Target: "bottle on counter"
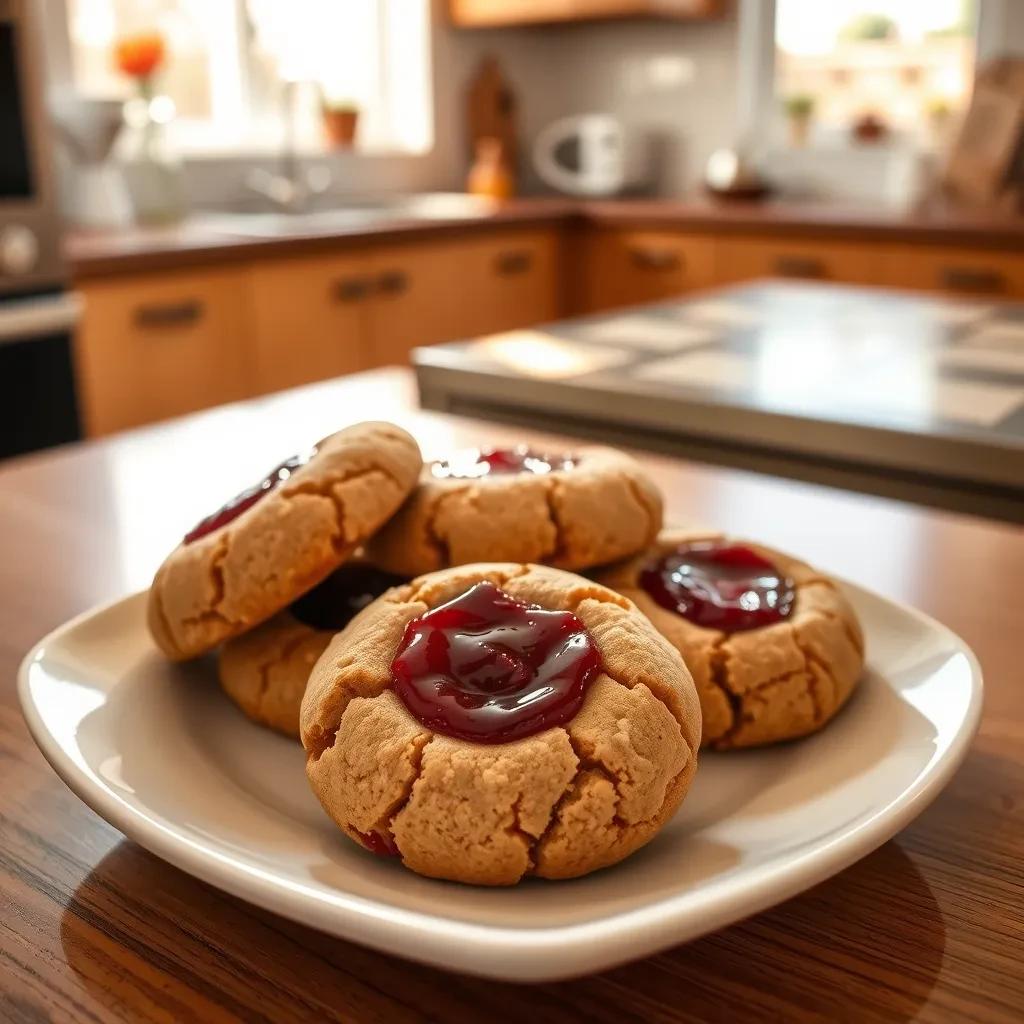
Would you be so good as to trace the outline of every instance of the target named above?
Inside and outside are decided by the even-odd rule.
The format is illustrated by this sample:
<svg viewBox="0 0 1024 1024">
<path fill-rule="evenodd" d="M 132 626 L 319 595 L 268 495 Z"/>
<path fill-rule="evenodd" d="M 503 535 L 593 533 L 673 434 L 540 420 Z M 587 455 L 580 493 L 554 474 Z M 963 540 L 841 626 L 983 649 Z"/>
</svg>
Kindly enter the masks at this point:
<svg viewBox="0 0 1024 1024">
<path fill-rule="evenodd" d="M 476 147 L 475 158 L 467 179 L 467 191 L 471 194 L 499 200 L 511 198 L 515 192 L 515 179 L 506 159 L 501 139 L 491 137 L 485 137 L 478 140 Z"/>
</svg>

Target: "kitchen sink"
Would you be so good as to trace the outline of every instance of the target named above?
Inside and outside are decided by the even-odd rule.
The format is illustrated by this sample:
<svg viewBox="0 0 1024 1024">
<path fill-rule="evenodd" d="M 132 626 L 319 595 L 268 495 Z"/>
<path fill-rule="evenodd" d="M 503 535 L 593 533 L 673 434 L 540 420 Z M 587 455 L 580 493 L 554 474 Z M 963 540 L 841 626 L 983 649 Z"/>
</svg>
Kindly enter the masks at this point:
<svg viewBox="0 0 1024 1024">
<path fill-rule="evenodd" d="M 460 193 L 425 193 L 366 196 L 343 196 L 323 194 L 312 196 L 296 209 L 275 209 L 261 196 L 246 197 L 226 208 L 212 212 L 203 219 L 207 225 L 228 234 L 252 237 L 279 237 L 291 235 L 333 234 L 397 221 L 470 219 L 486 215 L 495 208 L 492 200 Z"/>
</svg>

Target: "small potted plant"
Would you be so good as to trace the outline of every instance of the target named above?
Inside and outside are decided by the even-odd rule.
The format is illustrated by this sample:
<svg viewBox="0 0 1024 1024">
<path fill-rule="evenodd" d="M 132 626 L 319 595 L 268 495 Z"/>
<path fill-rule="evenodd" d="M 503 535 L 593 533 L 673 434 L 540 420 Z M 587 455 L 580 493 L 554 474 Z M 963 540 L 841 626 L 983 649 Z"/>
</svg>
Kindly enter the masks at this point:
<svg viewBox="0 0 1024 1024">
<path fill-rule="evenodd" d="M 854 141 L 865 144 L 876 144 L 885 140 L 889 134 L 889 127 L 885 120 L 877 113 L 869 111 L 856 118 L 853 123 L 851 130 Z"/>
<path fill-rule="evenodd" d="M 321 113 L 324 132 L 329 147 L 333 149 L 347 149 L 353 146 L 358 126 L 359 116 L 359 108 L 353 101 L 346 99 L 335 99 L 324 96 L 321 101 Z"/>
<path fill-rule="evenodd" d="M 790 142 L 795 147 L 804 147 L 807 141 L 816 103 L 815 99 L 811 94 L 801 93 L 788 96 L 784 102 L 784 108 L 788 123 Z"/>
</svg>

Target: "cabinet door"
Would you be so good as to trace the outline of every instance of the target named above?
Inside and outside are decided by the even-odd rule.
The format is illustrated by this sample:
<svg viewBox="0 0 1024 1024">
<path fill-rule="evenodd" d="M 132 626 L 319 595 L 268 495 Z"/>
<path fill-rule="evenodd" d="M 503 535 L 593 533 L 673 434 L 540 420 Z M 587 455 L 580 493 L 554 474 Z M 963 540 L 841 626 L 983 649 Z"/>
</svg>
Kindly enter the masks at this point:
<svg viewBox="0 0 1024 1024">
<path fill-rule="evenodd" d="M 410 351 L 415 347 L 450 340 L 460 336 L 466 306 L 472 306 L 476 301 L 468 284 L 472 263 L 471 252 L 465 241 L 448 239 L 406 243 L 376 248 L 370 264 L 372 297 L 370 304 L 369 350 L 371 365 L 407 364 Z"/>
<path fill-rule="evenodd" d="M 884 283 L 894 286 L 945 292 L 960 295 L 1015 299 L 1024 298 L 1024 256 L 1006 252 L 917 245 L 889 247 L 883 264 Z"/>
<path fill-rule="evenodd" d="M 634 304 L 655 302 L 714 284 L 715 241 L 707 236 L 693 236 L 676 231 L 605 230 L 590 232 L 582 241 L 583 279 L 581 292 L 584 311 L 594 311 Z"/>
<path fill-rule="evenodd" d="M 452 19 L 458 25 L 476 26 L 489 25 L 493 26 L 651 15 L 663 18 L 709 18 L 722 15 L 724 7 L 722 0 L 448 0 Z"/>
<path fill-rule="evenodd" d="M 723 283 L 738 282 L 752 279 L 770 277 L 820 281 L 870 284 L 881 283 L 880 264 L 884 250 L 881 245 L 760 238 L 724 238 L 719 240 L 717 256 L 717 277 Z"/>
<path fill-rule="evenodd" d="M 84 314 L 76 339 L 76 369 L 88 434 L 98 435 L 243 398 L 254 392 L 247 355 L 250 333 L 247 280 L 244 270 L 233 268 L 120 276 L 108 280 L 86 281 L 81 287 L 84 298 Z"/>
<path fill-rule="evenodd" d="M 255 262 L 250 271 L 255 331 L 253 341 L 253 360 L 258 388 L 263 393 L 366 369 L 370 362 L 367 337 L 369 309 L 373 289 L 371 256 L 365 249 L 342 255 L 329 254 Z"/>
<path fill-rule="evenodd" d="M 455 24 L 467 26 L 506 25 L 568 20 L 574 17 L 575 0 L 450 0 L 449 7 L 452 20 Z"/>
<path fill-rule="evenodd" d="M 468 265 L 463 294 L 458 307 L 457 337 L 470 337 L 528 326 L 556 319 L 563 312 L 562 293 L 562 250 L 559 232 L 549 229 L 527 229 L 482 235 L 466 241 Z"/>
</svg>

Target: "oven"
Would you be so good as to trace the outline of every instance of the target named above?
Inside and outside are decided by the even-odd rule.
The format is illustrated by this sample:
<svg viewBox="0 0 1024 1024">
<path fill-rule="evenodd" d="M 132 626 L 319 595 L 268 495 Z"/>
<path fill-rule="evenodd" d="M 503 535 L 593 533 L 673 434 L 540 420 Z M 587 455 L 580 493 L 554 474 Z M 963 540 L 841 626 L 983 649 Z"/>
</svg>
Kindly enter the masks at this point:
<svg viewBox="0 0 1024 1024">
<path fill-rule="evenodd" d="M 35 0 L 0 0 L 0 458 L 77 439 L 81 432 L 74 385 L 73 338 L 78 309 L 74 296 L 67 291 L 65 270 L 61 255 L 61 227 L 50 156 L 49 119 L 46 113 L 43 60 Z"/>
</svg>

